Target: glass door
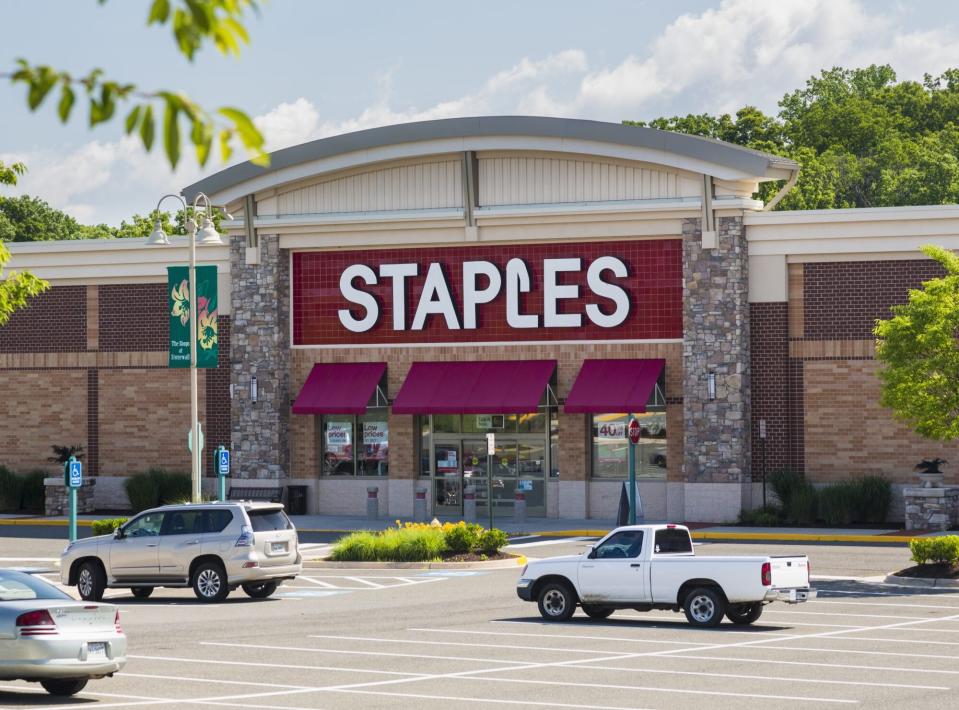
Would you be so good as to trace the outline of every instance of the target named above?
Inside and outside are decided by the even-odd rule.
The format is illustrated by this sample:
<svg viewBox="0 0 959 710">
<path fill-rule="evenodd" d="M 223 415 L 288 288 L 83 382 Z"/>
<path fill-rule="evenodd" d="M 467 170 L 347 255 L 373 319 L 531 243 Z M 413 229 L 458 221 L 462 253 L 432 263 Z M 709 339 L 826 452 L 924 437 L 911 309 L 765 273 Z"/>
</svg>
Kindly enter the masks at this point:
<svg viewBox="0 0 959 710">
<path fill-rule="evenodd" d="M 479 440 L 468 440 L 463 441 L 463 471 L 464 485 L 473 487 L 475 491 L 475 498 L 478 518 L 482 520 L 482 516 L 487 515 L 486 510 L 488 492 L 487 481 L 487 443 L 485 439 Z"/>
<path fill-rule="evenodd" d="M 462 461 L 459 444 L 443 444 L 434 445 L 435 467 L 435 500 L 434 513 L 440 515 L 462 516 L 463 511 L 463 504 L 462 491 L 463 487 L 462 472 Z"/>
</svg>

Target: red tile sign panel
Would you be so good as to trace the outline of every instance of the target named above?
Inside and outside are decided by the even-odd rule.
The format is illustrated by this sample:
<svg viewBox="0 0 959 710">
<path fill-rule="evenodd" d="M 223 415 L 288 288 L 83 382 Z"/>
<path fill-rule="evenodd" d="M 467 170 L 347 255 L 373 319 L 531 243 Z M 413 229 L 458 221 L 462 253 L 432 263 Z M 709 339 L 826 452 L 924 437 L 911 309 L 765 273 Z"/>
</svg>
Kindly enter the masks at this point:
<svg viewBox="0 0 959 710">
<path fill-rule="evenodd" d="M 297 252 L 293 254 L 293 339 L 295 345 L 337 345 L 520 341 L 673 339 L 682 337 L 682 242 L 676 239 L 574 243 L 365 250 L 326 252 Z"/>
</svg>

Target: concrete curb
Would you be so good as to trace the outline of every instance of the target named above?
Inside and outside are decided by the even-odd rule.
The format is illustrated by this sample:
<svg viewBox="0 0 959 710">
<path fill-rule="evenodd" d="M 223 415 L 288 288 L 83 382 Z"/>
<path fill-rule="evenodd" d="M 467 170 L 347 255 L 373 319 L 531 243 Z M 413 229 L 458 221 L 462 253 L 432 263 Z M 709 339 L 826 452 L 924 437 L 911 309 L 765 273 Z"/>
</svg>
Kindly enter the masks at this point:
<svg viewBox="0 0 959 710">
<path fill-rule="evenodd" d="M 889 574 L 884 578 L 884 582 L 888 584 L 894 584 L 905 587 L 924 588 L 959 588 L 959 579 L 929 578 L 928 579 L 899 576 L 894 574 Z"/>
<path fill-rule="evenodd" d="M 306 560 L 303 565 L 303 569 L 411 569 L 444 570 L 495 569 L 512 569 L 527 564 L 527 558 L 521 554 L 505 560 L 498 560 L 467 562 L 337 562 L 322 560 Z"/>
<path fill-rule="evenodd" d="M 0 519 L 0 525 L 21 526 L 49 526 L 64 527 L 70 523 L 66 520 L 38 518 L 19 518 L 15 519 Z M 77 520 L 77 526 L 88 527 L 92 526 L 93 521 L 87 520 Z M 121 516 L 110 516 L 113 517 L 123 517 Z"/>
</svg>

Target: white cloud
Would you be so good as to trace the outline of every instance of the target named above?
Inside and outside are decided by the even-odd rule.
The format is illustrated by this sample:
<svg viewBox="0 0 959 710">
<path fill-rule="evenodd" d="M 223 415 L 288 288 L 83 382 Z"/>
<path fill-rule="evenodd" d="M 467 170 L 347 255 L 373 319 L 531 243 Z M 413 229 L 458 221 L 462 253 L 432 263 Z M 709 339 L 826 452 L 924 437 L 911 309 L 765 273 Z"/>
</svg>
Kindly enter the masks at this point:
<svg viewBox="0 0 959 710">
<path fill-rule="evenodd" d="M 336 117 L 334 105 L 319 105 L 305 95 L 283 103 L 253 120 L 265 134 L 270 151 L 321 137 L 390 124 L 470 115 L 519 114 L 570 116 L 612 121 L 699 112 L 731 112 L 748 103 L 773 113 L 783 93 L 802 86 L 807 78 L 831 66 L 857 67 L 873 63 L 890 63 L 902 78 L 920 79 L 923 72 L 938 73 L 956 63 L 954 48 L 959 38 L 956 28 L 940 24 L 905 32 L 901 6 L 880 14 L 862 0 L 726 0 L 711 10 L 677 16 L 645 50 L 620 55 L 617 61 L 598 66 L 582 49 L 563 49 L 542 58 L 522 57 L 472 89 L 427 106 L 399 102 L 392 89 L 393 69 L 378 77 L 379 95 L 373 103 L 355 116 Z M 187 154 L 176 173 L 171 173 L 161 153 L 147 155 L 133 138 L 127 138 L 112 143 L 94 141 L 67 152 L 45 149 L 0 156 L 1 161 L 23 160 L 31 169 L 17 190 L 38 195 L 85 221 L 116 223 L 133 213 L 149 211 L 158 196 L 178 189 L 219 168 L 212 165 L 201 171 Z"/>
</svg>

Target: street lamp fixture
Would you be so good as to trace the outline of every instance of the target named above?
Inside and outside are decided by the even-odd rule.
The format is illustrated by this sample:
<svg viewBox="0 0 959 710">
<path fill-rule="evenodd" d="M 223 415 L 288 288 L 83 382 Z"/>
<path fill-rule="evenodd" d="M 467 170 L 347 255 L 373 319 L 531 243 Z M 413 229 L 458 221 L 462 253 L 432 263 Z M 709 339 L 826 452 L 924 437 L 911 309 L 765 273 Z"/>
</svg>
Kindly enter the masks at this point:
<svg viewBox="0 0 959 710">
<path fill-rule="evenodd" d="M 180 201 L 189 239 L 189 290 L 191 414 L 191 473 L 192 491 L 191 498 L 194 503 L 200 502 L 202 498 L 201 481 L 202 444 L 198 410 L 197 339 L 196 280 L 196 245 L 215 246 L 225 244 L 212 222 L 212 211 L 214 207 L 208 197 L 202 193 L 198 193 L 193 202 L 191 215 L 187 202 L 179 195 L 169 194 L 159 199 L 156 209 L 157 213 L 163 201 L 170 197 Z M 158 217 L 154 224 L 154 229 L 145 243 L 149 246 L 163 246 L 172 244 L 162 227 L 161 221 Z M 202 214 L 201 224 L 198 235 L 196 219 Z M 232 219 L 231 215 L 225 213 L 228 218 Z"/>
</svg>

